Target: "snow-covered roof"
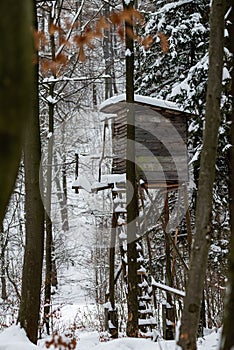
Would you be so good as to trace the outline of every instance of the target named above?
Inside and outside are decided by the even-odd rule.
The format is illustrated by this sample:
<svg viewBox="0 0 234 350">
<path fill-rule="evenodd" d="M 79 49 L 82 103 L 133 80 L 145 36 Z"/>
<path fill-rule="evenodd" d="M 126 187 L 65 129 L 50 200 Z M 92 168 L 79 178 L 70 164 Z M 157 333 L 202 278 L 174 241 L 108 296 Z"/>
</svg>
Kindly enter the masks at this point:
<svg viewBox="0 0 234 350">
<path fill-rule="evenodd" d="M 72 187 L 73 188 L 81 188 L 85 190 L 90 193 L 92 188 L 91 189 L 91 185 L 89 181 L 85 176 L 81 175 L 73 182 Z"/>
<path fill-rule="evenodd" d="M 145 96 L 139 95 L 135 95 L 134 98 L 135 103 L 151 106 L 157 107 L 162 109 L 175 111 L 180 112 L 188 113 L 191 114 L 189 112 L 184 110 L 182 107 L 171 101 L 163 100 L 152 97 Z M 119 94 L 121 95 L 114 96 L 106 100 L 100 105 L 99 110 L 104 113 L 113 113 L 113 107 L 116 106 L 123 108 L 126 100 L 126 95 L 124 94 Z"/>
</svg>

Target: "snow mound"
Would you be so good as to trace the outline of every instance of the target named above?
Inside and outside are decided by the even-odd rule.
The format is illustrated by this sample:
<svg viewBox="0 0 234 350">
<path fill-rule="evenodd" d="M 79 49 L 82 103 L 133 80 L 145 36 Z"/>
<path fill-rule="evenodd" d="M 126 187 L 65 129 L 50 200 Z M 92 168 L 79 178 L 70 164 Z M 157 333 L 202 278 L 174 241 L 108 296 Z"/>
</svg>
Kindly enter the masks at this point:
<svg viewBox="0 0 234 350">
<path fill-rule="evenodd" d="M 0 350 L 32 350 L 41 349 L 29 341 L 24 330 L 17 325 L 15 325 L 8 328 L 1 333 L 0 334 Z"/>
<path fill-rule="evenodd" d="M 92 350 L 97 348 L 95 346 L 99 345 L 99 336 L 98 332 L 91 332 L 82 334 L 80 334 L 79 339 L 77 346 L 77 350 Z"/>
<path fill-rule="evenodd" d="M 158 350 L 162 349 L 162 343 L 156 343 L 149 340 L 144 339 L 132 338 L 122 338 L 103 343 L 102 343 L 94 347 L 93 350 Z M 167 344 L 167 350 L 174 350 L 175 346 L 175 341 L 171 341 L 173 342 L 167 341 L 166 346 Z"/>
<path fill-rule="evenodd" d="M 176 346 L 176 341 L 167 341 L 160 339 L 157 343 L 146 339 L 132 338 L 122 338 L 100 343 L 99 340 L 99 332 L 87 332 L 80 335 L 77 343 L 76 350 L 169 350 L 182 349 L 178 346 Z M 0 350 L 40 350 L 45 349 L 45 344 L 41 344 L 41 346 L 37 346 L 31 343 L 27 337 L 25 331 L 18 326 L 12 326 L 0 333 Z M 220 341 L 221 329 L 214 331 L 208 330 L 212 333 L 207 335 L 203 338 L 199 338 L 197 344 L 198 350 L 218 350 Z M 51 350 L 55 348 L 52 346 Z"/>
<path fill-rule="evenodd" d="M 170 341 L 166 341 L 162 339 L 157 342 L 153 342 L 149 340 L 136 338 L 122 338 L 114 340 L 105 343 L 101 343 L 93 347 L 92 350 L 173 350 L 177 349 L 178 350 L 182 348 L 177 345 L 175 340 Z M 203 338 L 199 338 L 197 342 L 197 346 L 198 350 L 218 350 L 219 348 L 220 338 L 221 334 L 221 330 L 215 331 L 217 332 L 212 331 L 212 333 L 208 335 Z"/>
</svg>

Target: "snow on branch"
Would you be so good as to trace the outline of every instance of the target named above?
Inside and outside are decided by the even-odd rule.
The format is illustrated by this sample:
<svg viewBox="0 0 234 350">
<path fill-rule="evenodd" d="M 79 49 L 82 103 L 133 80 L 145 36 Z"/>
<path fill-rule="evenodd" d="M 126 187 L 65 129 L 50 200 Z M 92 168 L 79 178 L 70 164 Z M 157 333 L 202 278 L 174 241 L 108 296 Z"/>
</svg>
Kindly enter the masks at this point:
<svg viewBox="0 0 234 350">
<path fill-rule="evenodd" d="M 170 293 L 175 294 L 179 296 L 183 297 L 185 296 L 185 292 L 168 286 L 155 281 L 155 280 L 152 276 L 151 279 L 152 277 L 151 285 L 162 290 Z"/>
</svg>

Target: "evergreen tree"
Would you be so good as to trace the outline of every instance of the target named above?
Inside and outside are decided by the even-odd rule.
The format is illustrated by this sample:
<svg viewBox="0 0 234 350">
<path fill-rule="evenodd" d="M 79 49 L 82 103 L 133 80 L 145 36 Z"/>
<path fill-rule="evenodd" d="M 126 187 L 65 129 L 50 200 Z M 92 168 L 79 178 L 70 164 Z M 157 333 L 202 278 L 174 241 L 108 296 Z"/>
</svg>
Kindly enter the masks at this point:
<svg viewBox="0 0 234 350">
<path fill-rule="evenodd" d="M 144 35 L 151 34 L 154 38 L 154 43 L 147 52 L 143 48 L 139 48 L 138 60 L 136 60 L 136 84 L 137 92 L 146 95 L 168 98 L 173 84 L 183 81 L 188 74 L 190 69 L 196 65 L 207 53 L 209 33 L 208 23 L 209 5 L 209 1 L 205 0 L 200 0 L 195 3 L 190 1 L 162 2 L 154 2 L 154 10 L 145 13 L 146 24 L 144 31 Z M 169 49 L 166 53 L 161 50 L 160 45 L 162 46 L 164 41 L 168 39 Z"/>
</svg>

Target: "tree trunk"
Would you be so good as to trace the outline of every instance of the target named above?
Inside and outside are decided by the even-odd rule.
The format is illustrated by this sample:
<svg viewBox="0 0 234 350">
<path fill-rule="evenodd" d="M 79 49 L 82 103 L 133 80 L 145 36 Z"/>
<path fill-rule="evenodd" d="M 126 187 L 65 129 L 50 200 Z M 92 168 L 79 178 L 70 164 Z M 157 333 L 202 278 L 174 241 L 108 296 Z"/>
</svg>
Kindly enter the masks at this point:
<svg viewBox="0 0 234 350">
<path fill-rule="evenodd" d="M 185 350 L 192 350 L 196 349 L 196 340 L 200 314 L 200 310 L 207 263 L 208 251 L 210 243 L 211 231 L 211 221 L 213 194 L 212 193 L 215 176 L 215 166 L 218 138 L 218 130 L 220 122 L 220 102 L 222 86 L 223 51 L 224 35 L 224 4 L 222 0 L 214 0 L 212 5 L 210 21 L 209 69 L 206 102 L 206 120 L 205 129 L 203 137 L 203 146 L 201 154 L 201 159 L 198 191 L 195 226 L 196 230 L 191 256 L 191 261 L 185 298 L 178 344 Z"/>
<path fill-rule="evenodd" d="M 24 146 L 25 185 L 26 236 L 26 238 L 22 282 L 21 301 L 18 320 L 21 325 L 26 331 L 28 337 L 33 343 L 37 343 L 37 338 L 40 304 L 40 299 L 42 276 L 43 248 L 44 238 L 44 210 L 41 198 L 39 182 L 40 162 L 41 158 L 40 139 L 39 116 L 38 93 L 37 87 L 38 81 L 38 65 L 35 65 L 34 76 L 34 86 L 29 95 L 33 97 L 33 110 L 26 132 L 26 138 Z"/>
<path fill-rule="evenodd" d="M 51 289 L 52 271 L 52 223 L 49 215 L 46 212 L 45 216 L 46 230 L 46 240 L 45 247 L 46 257 L 45 261 L 46 265 L 45 278 L 45 282 L 44 303 L 44 313 L 43 322 L 46 326 L 46 330 L 48 335 L 50 334 L 50 327 L 49 323 L 50 311 Z"/>
<path fill-rule="evenodd" d="M 51 213 L 51 203 L 52 181 L 52 173 L 53 151 L 53 137 L 50 137 L 48 141 L 48 148 L 47 169 L 47 173 L 46 196 L 46 211 L 45 215 L 46 233 L 46 262 L 45 285 L 45 295 L 44 318 L 44 322 L 46 326 L 47 334 L 50 335 L 49 324 L 50 305 L 51 297 L 52 268 L 53 264 L 52 260 L 53 244 L 52 228 Z M 54 114 L 54 104 L 49 103 L 49 133 L 53 134 L 54 128 L 53 124 Z M 51 84 L 50 89 L 50 93 L 53 97 L 54 85 L 55 84 Z"/>
<path fill-rule="evenodd" d="M 184 205 L 186 209 L 186 220 L 187 236 L 188 248 L 189 256 L 190 258 L 192 243 L 192 235 L 191 220 L 189 207 L 188 194 L 187 190 L 187 186 L 185 185 L 183 189 L 184 201 Z"/>
<path fill-rule="evenodd" d="M 58 165 L 58 160 L 56 152 L 54 154 L 54 173 L 55 171 L 54 179 L 57 191 L 57 197 L 59 202 L 61 215 L 62 226 L 62 230 L 66 233 L 69 229 L 68 217 L 67 204 L 67 193 L 66 176 L 66 172 L 65 165 L 62 165 L 62 175 Z M 66 158 L 64 156 L 63 158 L 63 162 L 66 162 Z M 61 186 L 60 177 L 62 177 L 62 184 Z"/>
<path fill-rule="evenodd" d="M 234 346 L 233 328 L 234 316 L 234 146 L 234 114 L 233 107 L 234 85 L 234 71 L 232 68 L 232 82 L 231 87 L 232 103 L 232 107 L 230 137 L 230 142 L 233 146 L 230 148 L 229 159 L 229 194 L 230 202 L 229 206 L 230 214 L 230 218 L 231 236 L 229 257 L 228 276 L 228 285 L 224 313 L 224 323 L 221 343 L 220 350 L 231 350 Z M 230 48 L 233 55 L 234 55 L 234 10 L 233 5 L 231 9 L 230 18 L 229 39 L 231 47 Z"/>
<path fill-rule="evenodd" d="M 103 51 L 105 63 L 105 76 L 106 74 L 105 81 L 105 99 L 107 99 L 113 96 L 112 85 L 112 73 L 113 57 L 111 57 L 111 47 L 112 45 L 111 34 L 110 30 L 104 30 L 103 47 Z M 110 11 L 110 6 L 107 2 L 104 6 L 104 14 L 105 18 L 108 18 Z"/>
<path fill-rule="evenodd" d="M 23 139 L 26 124 L 30 117 L 32 110 L 32 106 L 30 99 L 33 83 L 33 68 L 32 64 L 33 52 L 32 27 L 33 23 L 33 17 L 32 0 L 27 0 L 23 1 L 17 0 L 2 0 L 0 3 L 0 13 L 4 14 L 1 19 L 0 24 L 0 32 L 2 35 L 0 42 L 0 145 L 0 162 L 1 166 L 0 179 L 0 223 L 2 223 L 10 196 L 13 190 L 21 157 Z"/>
<path fill-rule="evenodd" d="M 0 238 L 0 265 L 1 283 L 1 298 L 4 300 L 8 299 L 7 298 L 6 279 L 6 258 L 5 256 L 7 244 L 7 238 L 4 238 L 4 230 L 3 225 L 1 225 Z"/>
<path fill-rule="evenodd" d="M 127 299 L 128 309 L 127 332 L 127 336 L 132 337 L 138 337 L 138 287 L 137 264 L 136 235 L 136 219 L 138 215 L 138 202 L 136 178 L 135 159 L 135 127 L 134 104 L 134 49 L 133 38 L 128 34 L 134 30 L 131 24 L 125 22 L 125 32 L 126 48 L 131 54 L 126 56 L 126 92 L 127 114 L 127 148 L 126 152 L 127 156 L 126 163 L 127 191 L 127 247 L 128 269 L 128 292 Z M 127 6 L 124 0 L 123 5 L 124 9 L 129 10 L 133 9 L 133 1 L 130 1 Z"/>
<path fill-rule="evenodd" d="M 48 102 L 49 125 L 49 129 L 48 131 L 50 136 L 48 140 L 48 152 L 47 163 L 46 186 L 46 211 L 45 215 L 46 233 L 46 245 L 45 249 L 46 255 L 45 291 L 44 300 L 44 317 L 43 321 L 46 325 L 46 329 L 48 336 L 50 333 L 50 326 L 49 322 L 50 316 L 51 291 L 53 268 L 53 261 L 52 254 L 54 249 L 53 244 L 52 224 L 51 217 L 51 206 L 52 184 L 52 174 L 53 152 L 53 144 L 54 122 L 54 103 Z M 54 33 L 51 33 L 50 36 L 51 56 L 53 63 L 55 60 L 55 56 L 56 52 L 55 47 L 55 40 Z M 49 93 L 52 98 L 54 97 L 55 83 L 51 82 L 49 89 Z M 49 18 L 49 22 L 51 26 L 54 22 L 54 13 L 52 17 L 52 7 L 51 12 Z M 53 77 L 56 78 L 55 72 Z"/>
<path fill-rule="evenodd" d="M 165 243 L 166 265 L 166 284 L 171 287 L 173 287 L 172 271 L 171 264 L 171 247 L 170 232 L 166 230 L 168 225 L 169 219 L 169 209 L 168 196 L 168 192 L 167 192 L 165 200 L 164 209 L 164 222 L 163 227 L 165 238 Z M 165 307 L 165 312 L 166 320 L 171 321 L 169 322 L 165 322 L 164 325 L 165 325 L 164 332 L 164 338 L 167 340 L 172 340 L 174 339 L 175 327 L 174 328 L 175 322 L 175 309 L 174 307 L 172 298 L 171 293 L 167 292 L 166 294 L 167 298 L 167 304 Z M 171 323 L 169 324 L 166 323 Z"/>
<path fill-rule="evenodd" d="M 111 240 L 110 244 L 109 253 L 109 270 L 110 268 L 109 275 L 109 291 L 110 295 L 109 298 L 111 305 L 111 310 L 109 310 L 109 319 L 111 322 L 111 327 L 109 327 L 109 330 L 112 336 L 112 338 L 118 338 L 118 325 L 117 314 L 115 306 L 115 250 L 116 240 L 117 220 L 118 218 L 116 213 L 113 213 L 112 220 Z"/>
</svg>

